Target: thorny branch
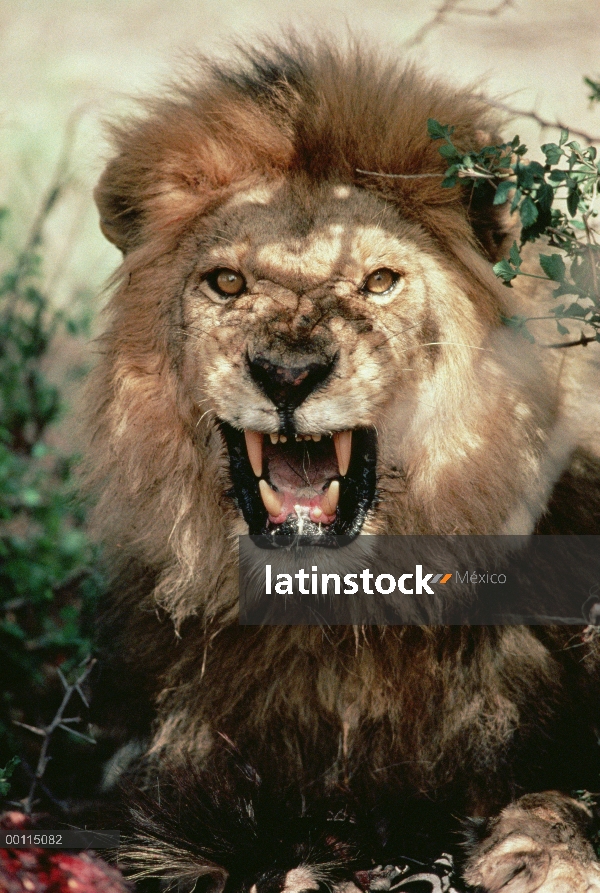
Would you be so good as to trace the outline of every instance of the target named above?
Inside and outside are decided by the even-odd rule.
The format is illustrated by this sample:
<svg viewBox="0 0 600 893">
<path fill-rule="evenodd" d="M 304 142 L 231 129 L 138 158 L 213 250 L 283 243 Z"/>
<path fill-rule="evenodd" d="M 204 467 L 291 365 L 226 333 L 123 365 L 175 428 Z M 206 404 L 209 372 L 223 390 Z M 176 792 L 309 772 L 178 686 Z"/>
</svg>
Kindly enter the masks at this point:
<svg viewBox="0 0 600 893">
<path fill-rule="evenodd" d="M 495 18 L 514 5 L 514 0 L 501 0 L 494 6 L 488 9 L 461 6 L 462 0 L 443 0 L 430 20 L 418 29 L 416 33 L 404 44 L 406 48 L 412 48 L 422 43 L 431 31 L 445 24 L 450 14 L 486 18 Z M 536 122 L 541 129 L 568 129 L 571 135 L 579 137 L 591 144 L 600 142 L 600 137 L 572 127 L 560 121 L 551 121 L 544 118 L 534 111 L 515 108 L 508 104 L 492 99 L 483 94 L 478 97 L 491 106 L 499 109 L 517 117 L 528 118 Z"/>
<path fill-rule="evenodd" d="M 443 24 L 451 13 L 472 16 L 487 17 L 491 18 L 499 15 L 506 9 L 512 7 L 514 0 L 501 0 L 493 7 L 489 9 L 478 9 L 471 7 L 460 7 L 461 0 L 443 0 L 432 18 L 421 27 L 405 44 L 406 48 L 411 48 L 423 42 L 430 31 Z"/>
<path fill-rule="evenodd" d="M 528 118 L 534 121 L 539 125 L 541 129 L 549 129 L 568 130 L 571 135 L 580 137 L 590 143 L 600 143 L 600 135 L 594 135 L 577 129 L 560 121 L 551 121 L 542 117 L 534 111 L 529 111 L 515 108 L 507 104 L 497 100 L 491 99 L 484 94 L 479 94 L 475 96 L 493 107 L 506 112 L 517 117 Z"/>
<path fill-rule="evenodd" d="M 82 686 L 96 662 L 96 658 L 88 658 L 83 665 L 83 672 L 77 677 L 73 683 L 69 684 L 61 670 L 57 667 L 57 671 L 64 689 L 64 694 L 59 707 L 53 719 L 47 726 L 40 728 L 16 721 L 15 724 L 28 730 L 44 739 L 37 764 L 28 795 L 23 802 L 23 811 L 27 814 L 31 814 L 35 801 L 35 794 L 43 776 L 50 758 L 48 752 L 51 739 L 55 731 L 59 728 L 72 734 L 92 744 L 96 743 L 94 739 L 72 728 L 70 724 L 81 722 L 81 717 L 65 717 L 64 713 L 74 693 L 78 694 L 85 706 L 89 706 L 85 695 Z"/>
</svg>

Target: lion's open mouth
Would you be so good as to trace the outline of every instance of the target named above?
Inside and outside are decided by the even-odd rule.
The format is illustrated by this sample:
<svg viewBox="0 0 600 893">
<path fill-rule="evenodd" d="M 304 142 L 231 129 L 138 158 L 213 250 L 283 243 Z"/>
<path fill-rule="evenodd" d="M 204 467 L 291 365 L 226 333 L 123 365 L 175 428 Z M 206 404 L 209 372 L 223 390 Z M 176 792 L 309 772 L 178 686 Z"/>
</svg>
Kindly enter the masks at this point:
<svg viewBox="0 0 600 893">
<path fill-rule="evenodd" d="M 375 495 L 376 477 L 376 435 L 373 429 L 357 429 L 325 435 L 321 434 L 269 435 L 254 431 L 239 431 L 223 421 L 221 425 L 228 449 L 234 497 L 252 535 L 296 536 L 335 535 L 353 536 L 359 533 Z"/>
</svg>

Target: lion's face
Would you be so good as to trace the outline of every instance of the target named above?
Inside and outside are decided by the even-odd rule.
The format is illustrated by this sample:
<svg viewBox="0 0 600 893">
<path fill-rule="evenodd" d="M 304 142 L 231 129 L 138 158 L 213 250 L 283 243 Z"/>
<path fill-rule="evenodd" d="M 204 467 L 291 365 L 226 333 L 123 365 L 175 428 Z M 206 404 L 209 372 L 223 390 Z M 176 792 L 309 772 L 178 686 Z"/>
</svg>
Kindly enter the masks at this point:
<svg viewBox="0 0 600 893">
<path fill-rule="evenodd" d="M 428 117 L 455 125 L 454 137 L 465 150 L 495 136 L 495 123 L 482 103 L 406 70 L 381 69 L 377 56 L 333 53 L 324 45 L 316 53 L 306 47 L 296 65 L 281 56 L 274 68 L 250 61 L 250 70 L 203 68 L 196 87 L 185 83 L 114 132 L 116 152 L 95 190 L 104 233 L 125 253 L 112 299 L 102 358 L 93 380 L 94 412 L 89 481 L 100 497 L 95 518 L 120 567 L 134 557 L 143 567 L 160 568 L 160 600 L 194 610 L 196 581 L 229 566 L 232 537 L 238 534 L 289 533 L 336 534 L 529 533 L 542 512 L 562 461 L 550 446 L 557 398 L 524 340 L 501 325 L 501 316 L 513 313 L 489 262 L 498 258 L 511 225 L 484 187 L 472 193 L 442 185 L 447 163 L 426 131 Z"/>
<path fill-rule="evenodd" d="M 480 340 L 472 307 L 420 226 L 403 221 L 395 209 L 365 190 L 329 182 L 316 187 L 299 180 L 267 183 L 239 193 L 209 217 L 193 235 L 195 258 L 185 284 L 178 350 L 182 351 L 185 386 L 200 414 L 212 414 L 227 443 L 235 500 L 252 533 L 311 533 L 354 534 L 360 531 L 369 511 L 375 517 L 378 469 L 387 460 L 402 466 L 403 443 L 427 384 L 434 380 L 441 342 L 456 341 L 458 333 Z"/>
</svg>

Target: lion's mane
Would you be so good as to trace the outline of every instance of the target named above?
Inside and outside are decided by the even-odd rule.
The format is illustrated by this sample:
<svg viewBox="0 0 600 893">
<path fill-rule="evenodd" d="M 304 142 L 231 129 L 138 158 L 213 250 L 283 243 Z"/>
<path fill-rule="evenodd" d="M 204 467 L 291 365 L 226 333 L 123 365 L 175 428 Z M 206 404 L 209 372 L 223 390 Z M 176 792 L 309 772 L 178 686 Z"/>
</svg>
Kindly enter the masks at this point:
<svg viewBox="0 0 600 893">
<path fill-rule="evenodd" d="M 574 742 L 570 719 L 584 701 L 590 676 L 580 685 L 581 655 L 561 651 L 563 637 L 545 630 L 396 628 L 391 630 L 241 629 L 236 624 L 237 573 L 234 536 L 246 530 L 233 498 L 226 446 L 209 409 L 192 401 L 183 381 L 180 305 L 197 246 L 190 234 L 239 193 L 264 183 L 295 178 L 307 192 L 327 182 L 346 184 L 378 198 L 415 228 L 452 286 L 436 325 L 456 311 L 455 329 L 468 347 L 444 358 L 435 330 L 421 363 L 445 363 L 444 396 L 448 410 L 422 426 L 419 460 L 411 479 L 382 451 L 377 504 L 367 522 L 372 533 L 529 533 L 536 524 L 554 532 L 577 532 L 582 516 L 564 511 L 573 493 L 586 491 L 585 531 L 597 524 L 597 509 L 584 482 L 598 474 L 594 461 L 579 459 L 563 479 L 560 501 L 544 516 L 554 484 L 569 465 L 569 441 L 561 433 L 560 393 L 539 359 L 501 330 L 508 295 L 489 269 L 505 248 L 510 226 L 504 211 L 493 205 L 492 189 L 442 188 L 445 162 L 426 130 L 429 117 L 454 126 L 454 141 L 465 150 L 498 140 L 498 123 L 485 103 L 354 45 L 344 52 L 324 43 L 305 45 L 293 40 L 252 53 L 239 49 L 233 65 L 207 63 L 111 131 L 115 150 L 95 192 L 104 233 L 125 253 L 108 310 L 109 321 L 91 386 L 92 436 L 88 455 L 89 487 L 96 497 L 95 520 L 114 574 L 105 617 L 107 661 L 96 709 L 127 725 L 126 735 L 151 738 L 153 752 L 205 758 L 218 731 L 235 741 L 262 770 L 307 784 L 393 783 L 403 796 L 446 798 L 457 810 L 498 808 L 526 785 L 569 784 L 597 745 L 583 734 Z M 504 366 L 475 366 L 473 345 L 482 345 L 487 333 L 508 347 Z M 580 754 L 554 775 L 541 755 L 572 746 Z M 467 409 L 496 394 L 480 427 L 467 428 Z"/>
</svg>

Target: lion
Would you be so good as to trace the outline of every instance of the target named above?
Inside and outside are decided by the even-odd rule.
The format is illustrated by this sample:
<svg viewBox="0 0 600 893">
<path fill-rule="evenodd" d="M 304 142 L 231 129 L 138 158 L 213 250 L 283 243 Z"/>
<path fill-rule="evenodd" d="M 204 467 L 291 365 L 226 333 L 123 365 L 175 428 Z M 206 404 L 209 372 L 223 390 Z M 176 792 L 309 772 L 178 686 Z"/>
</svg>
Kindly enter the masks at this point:
<svg viewBox="0 0 600 893">
<path fill-rule="evenodd" d="M 340 535 L 598 533 L 598 459 L 578 449 L 554 361 L 501 322 L 516 301 L 490 270 L 514 236 L 506 209 L 493 204 L 493 189 L 443 188 L 444 160 L 426 131 L 429 117 L 454 126 L 454 141 L 465 152 L 500 140 L 497 116 L 483 101 L 355 44 L 345 51 L 328 40 L 289 40 L 237 52 L 231 64 L 208 62 L 112 130 L 114 151 L 95 192 L 103 233 L 123 252 L 91 388 L 90 489 L 96 494 L 95 523 L 113 573 L 105 612 L 102 681 L 96 694 L 96 711 L 106 729 L 136 746 L 156 774 L 162 767 L 209 766 L 226 739 L 273 785 L 325 798 L 335 792 L 388 804 L 396 840 L 411 840 L 415 853 L 441 851 L 461 816 L 488 818 L 487 832 L 470 849 L 464 877 L 484 891 L 563 890 L 600 889 L 600 869 L 586 835 L 590 811 L 566 796 L 575 789 L 597 789 L 598 643 L 595 633 L 540 627 L 241 627 L 238 623 L 236 536 L 286 534 Z"/>
</svg>

